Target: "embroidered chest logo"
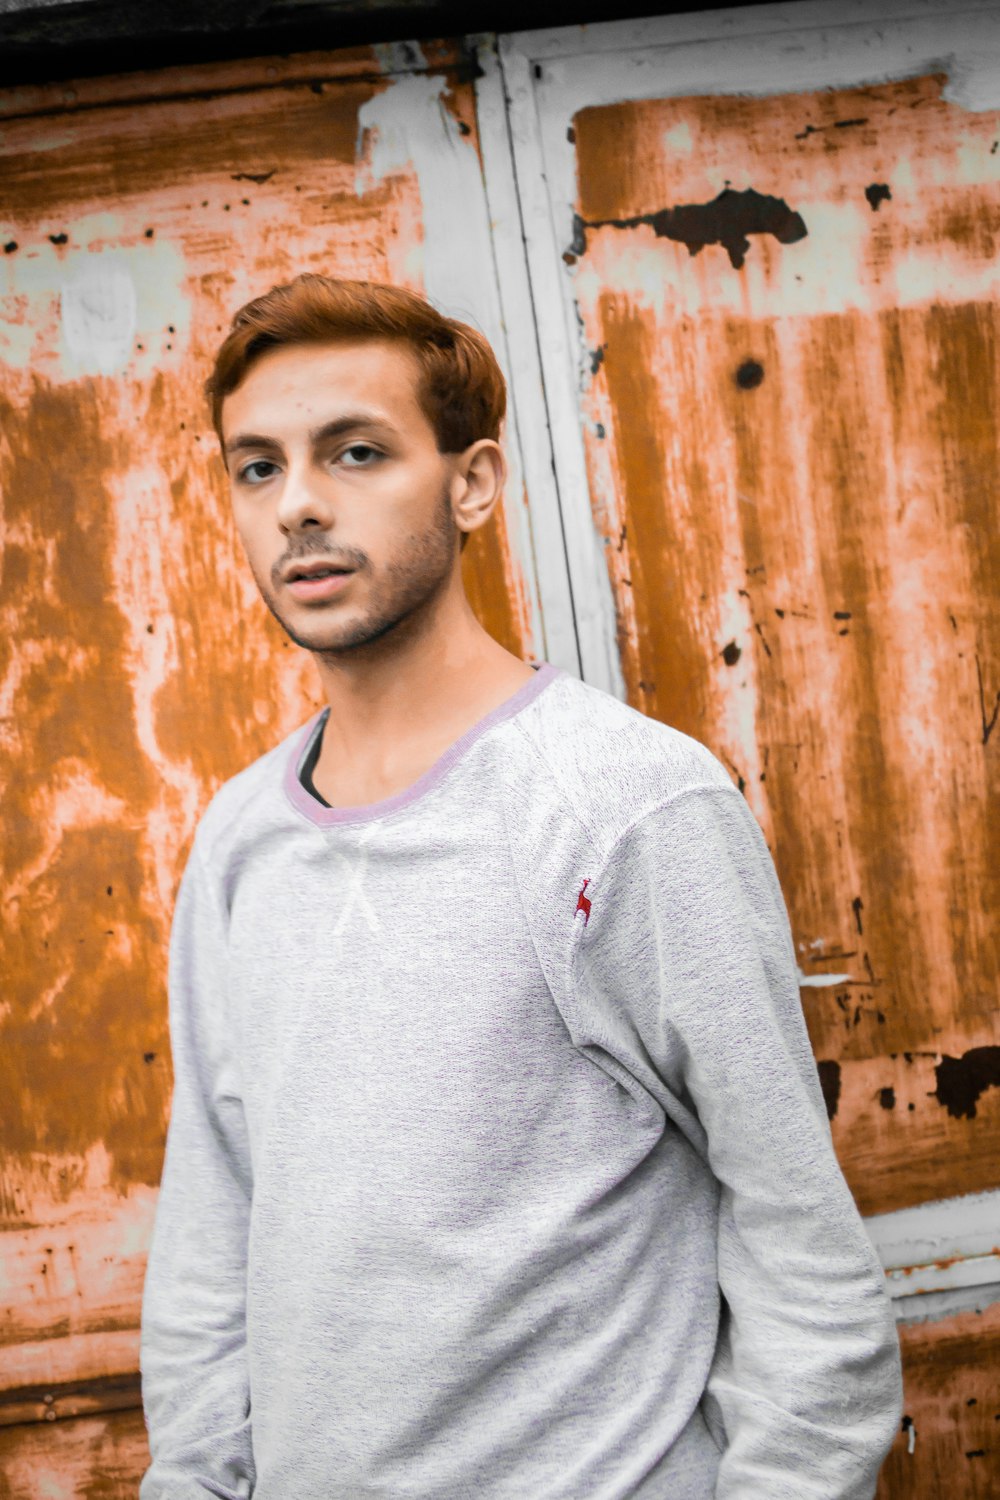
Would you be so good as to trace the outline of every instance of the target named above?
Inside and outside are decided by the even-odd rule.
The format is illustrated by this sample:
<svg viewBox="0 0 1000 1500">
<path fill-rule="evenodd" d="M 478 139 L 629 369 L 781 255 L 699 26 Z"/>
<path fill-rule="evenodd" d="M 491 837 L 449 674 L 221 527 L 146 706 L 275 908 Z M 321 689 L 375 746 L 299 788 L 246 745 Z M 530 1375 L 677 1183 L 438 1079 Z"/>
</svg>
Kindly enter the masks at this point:
<svg viewBox="0 0 1000 1500">
<path fill-rule="evenodd" d="M 585 925 L 588 923 L 591 910 L 591 901 L 585 894 L 587 888 L 591 882 L 589 878 L 584 880 L 578 896 L 576 912 L 582 911 L 584 914 Z"/>
</svg>

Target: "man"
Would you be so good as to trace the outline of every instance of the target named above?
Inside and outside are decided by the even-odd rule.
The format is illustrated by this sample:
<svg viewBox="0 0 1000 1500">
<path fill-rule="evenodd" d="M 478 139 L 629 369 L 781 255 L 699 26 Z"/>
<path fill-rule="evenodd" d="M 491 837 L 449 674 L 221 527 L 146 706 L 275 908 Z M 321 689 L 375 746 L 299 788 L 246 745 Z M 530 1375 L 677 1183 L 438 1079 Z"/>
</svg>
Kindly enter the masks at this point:
<svg viewBox="0 0 1000 1500">
<path fill-rule="evenodd" d="M 547 664 L 526 665 L 480 627 L 461 586 L 460 548 L 502 496 L 504 383 L 485 340 L 398 288 L 303 276 L 240 311 L 208 381 L 238 528 L 263 598 L 293 640 L 314 654 L 329 708 L 222 788 L 202 819 L 179 895 L 171 946 L 170 997 L 175 1089 L 164 1178 L 145 1292 L 141 1362 L 152 1456 L 141 1499 L 254 1496 L 259 1500 L 764 1500 L 869 1497 L 900 1412 L 898 1349 L 879 1266 L 837 1165 L 802 1016 L 788 922 L 767 847 L 744 801 L 707 749 Z"/>
</svg>

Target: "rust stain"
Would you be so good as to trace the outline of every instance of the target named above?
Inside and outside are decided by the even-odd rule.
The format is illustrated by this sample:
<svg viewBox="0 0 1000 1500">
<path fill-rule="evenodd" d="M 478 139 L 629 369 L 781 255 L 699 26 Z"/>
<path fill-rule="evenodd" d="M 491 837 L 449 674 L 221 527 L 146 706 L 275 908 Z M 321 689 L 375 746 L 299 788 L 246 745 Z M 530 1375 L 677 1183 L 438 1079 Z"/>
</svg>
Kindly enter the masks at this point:
<svg viewBox="0 0 1000 1500">
<path fill-rule="evenodd" d="M 105 1141 L 119 1181 L 157 1181 L 164 1085 L 150 1087 L 140 1058 L 143 1047 L 166 1045 L 160 1015 L 143 1018 L 146 996 L 162 980 L 163 923 L 147 904 L 147 854 L 143 824 L 153 796 L 153 776 L 137 742 L 125 644 L 127 633 L 115 595 L 111 561 L 113 523 L 101 503 L 108 473 L 122 457 L 122 443 L 107 427 L 95 391 L 54 391 L 36 381 L 24 405 L 0 404 L 4 442 L 0 468 L 17 587 L 7 589 L 0 672 L 12 696 L 12 712 L 2 746 L 6 851 L 2 877 L 9 904 L 7 994 L 12 1013 L 0 1052 L 0 1078 L 7 1156 L 42 1151 L 60 1153 Z"/>
<path fill-rule="evenodd" d="M 668 354 L 657 346 L 653 329 L 625 300 L 609 292 L 601 297 L 600 316 L 604 354 L 602 369 L 613 410 L 628 414 L 616 441 L 621 475 L 620 505 L 628 542 L 607 552 L 619 609 L 619 644 L 631 702 L 688 733 L 696 733 L 708 711 L 703 669 L 707 641 L 688 605 L 690 596 L 711 588 L 717 577 L 710 537 L 689 524 L 690 515 L 709 502 L 708 477 L 699 457 L 697 439 L 679 453 L 675 444 L 667 451 L 656 376 Z M 624 593 L 641 600 L 656 598 L 656 607 L 637 617 L 633 636 L 623 606 Z M 694 415 L 697 407 L 690 371 L 677 364 L 670 367 L 670 376 L 689 398 L 685 403 Z M 664 501 L 668 494 L 682 499 L 677 511 Z M 642 684 L 656 680 L 655 693 Z"/>
<path fill-rule="evenodd" d="M 968 1182 L 981 1185 L 974 1190 L 988 1190 L 996 1185 L 996 1152 L 992 1143 L 1000 1138 L 1000 1090 L 991 1086 L 977 1098 L 975 1118 L 950 1112 L 937 1098 L 939 1053 L 927 1051 L 841 1061 L 838 1065 L 839 1091 L 831 1124 L 839 1159 L 863 1214 L 887 1212 L 965 1192 Z M 891 1110 L 883 1108 L 880 1098 L 890 1088 L 895 1102 Z"/>
<path fill-rule="evenodd" d="M 323 87 L 352 78 L 376 78 L 383 72 L 374 47 L 361 46 L 328 52 L 289 53 L 281 56 L 228 60 L 193 67 L 184 65 L 135 73 L 78 78 L 53 84 L 29 84 L 6 88 L 0 95 L 0 120 L 40 116 L 73 117 L 82 111 L 177 98 L 264 90 L 299 83 Z M 459 60 L 454 43 L 423 44 L 428 57 L 433 52 L 434 65 L 444 67 Z"/>
<path fill-rule="evenodd" d="M 904 1414 L 899 1432 L 882 1470 L 875 1500 L 936 1500 L 943 1496 L 961 1496 L 963 1500 L 992 1500 L 1000 1488 L 1000 1445 L 996 1436 L 1000 1420 L 996 1375 L 1000 1362 L 1000 1302 L 976 1312 L 968 1312 L 938 1321 L 903 1324 L 900 1328 L 904 1383 Z"/>
<path fill-rule="evenodd" d="M 47 1500 L 112 1500 L 137 1493 L 139 1481 L 149 1463 L 149 1447 L 141 1409 L 136 1409 L 0 1428 L 0 1471 L 3 1477 L 4 1500 L 38 1500 L 43 1493 Z"/>
<path fill-rule="evenodd" d="M 356 146 L 356 112 L 379 86 L 368 79 L 324 90 L 322 85 L 294 83 L 257 95 L 252 112 L 242 94 L 146 103 L 140 111 L 131 106 L 112 106 L 65 121 L 46 139 L 35 120 L 6 125 L 2 152 L 5 198 L 30 202 L 33 219 L 50 214 L 59 232 L 66 232 L 59 218 L 77 212 L 84 202 L 109 208 L 150 192 L 155 183 L 167 183 L 190 191 L 211 182 L 210 205 L 214 213 L 238 213 L 246 194 L 232 178 L 235 172 L 279 173 L 287 190 L 297 185 L 288 179 L 298 165 L 316 164 L 298 181 L 304 192 L 322 190 L 317 164 L 354 166 Z M 198 151 L 174 149 L 180 139 L 197 140 Z M 114 153 L 106 148 L 110 137 L 117 143 Z"/>
<path fill-rule="evenodd" d="M 642 99 L 580 110 L 573 122 L 578 168 L 578 238 L 567 257 L 590 363 L 580 391 L 589 475 L 617 611 L 622 668 L 630 703 L 703 740 L 722 758 L 763 823 L 788 901 L 802 970 L 812 978 L 846 975 L 802 990 L 841 1161 L 869 1213 L 994 1186 L 1000 1127 L 993 1073 L 1000 1042 L 997 951 L 991 915 L 1000 905 L 1000 866 L 995 858 L 996 724 L 1000 718 L 1000 532 L 990 516 L 1000 449 L 1000 339 L 992 278 L 1000 220 L 990 153 L 1000 115 L 971 114 L 943 100 L 940 75 L 868 88 L 769 98 Z M 728 210 L 801 211 L 810 233 L 793 245 L 761 232 L 741 267 L 742 243 L 690 229 L 689 210 L 718 212 L 725 180 Z"/>
<path fill-rule="evenodd" d="M 503 506 L 499 507 L 484 526 L 471 535 L 462 557 L 463 578 L 470 603 L 478 618 L 499 643 L 515 654 L 528 658 L 531 637 L 529 604 L 524 583 L 511 552 Z M 503 502 L 506 508 L 517 502 L 508 494 Z"/>
</svg>

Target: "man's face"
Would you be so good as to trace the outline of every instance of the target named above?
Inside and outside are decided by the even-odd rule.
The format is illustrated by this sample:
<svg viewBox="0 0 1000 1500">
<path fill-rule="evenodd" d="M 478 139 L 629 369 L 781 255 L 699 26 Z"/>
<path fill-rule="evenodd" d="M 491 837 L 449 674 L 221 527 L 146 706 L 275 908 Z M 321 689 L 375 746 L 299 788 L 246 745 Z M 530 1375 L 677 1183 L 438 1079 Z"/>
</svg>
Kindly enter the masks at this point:
<svg viewBox="0 0 1000 1500">
<path fill-rule="evenodd" d="M 295 643 L 319 653 L 348 652 L 375 640 L 416 615 L 444 589 L 457 562 L 459 533 L 450 507 L 456 462 L 438 451 L 435 434 L 417 399 L 418 366 L 407 346 L 381 340 L 278 348 L 259 357 L 240 386 L 224 402 L 222 416 L 224 451 L 237 527 L 264 601 Z"/>
</svg>

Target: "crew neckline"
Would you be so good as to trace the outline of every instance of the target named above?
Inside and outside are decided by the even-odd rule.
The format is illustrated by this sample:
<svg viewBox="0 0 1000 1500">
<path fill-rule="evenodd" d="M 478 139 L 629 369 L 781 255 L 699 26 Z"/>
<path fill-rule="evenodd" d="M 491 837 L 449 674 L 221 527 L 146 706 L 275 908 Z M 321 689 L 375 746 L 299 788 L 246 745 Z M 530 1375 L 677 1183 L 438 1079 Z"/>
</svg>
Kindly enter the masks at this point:
<svg viewBox="0 0 1000 1500">
<path fill-rule="evenodd" d="M 538 696 L 551 681 L 562 674 L 562 669 L 544 661 L 539 663 L 531 663 L 535 676 L 466 731 L 417 780 L 399 793 L 372 803 L 343 808 L 325 806 L 304 787 L 300 778 L 301 768 L 329 716 L 329 707 L 319 710 L 308 722 L 293 746 L 286 765 L 283 787 L 294 809 L 313 824 L 321 828 L 369 822 L 396 812 L 418 801 L 435 787 L 486 732 L 518 713 Z"/>
</svg>

